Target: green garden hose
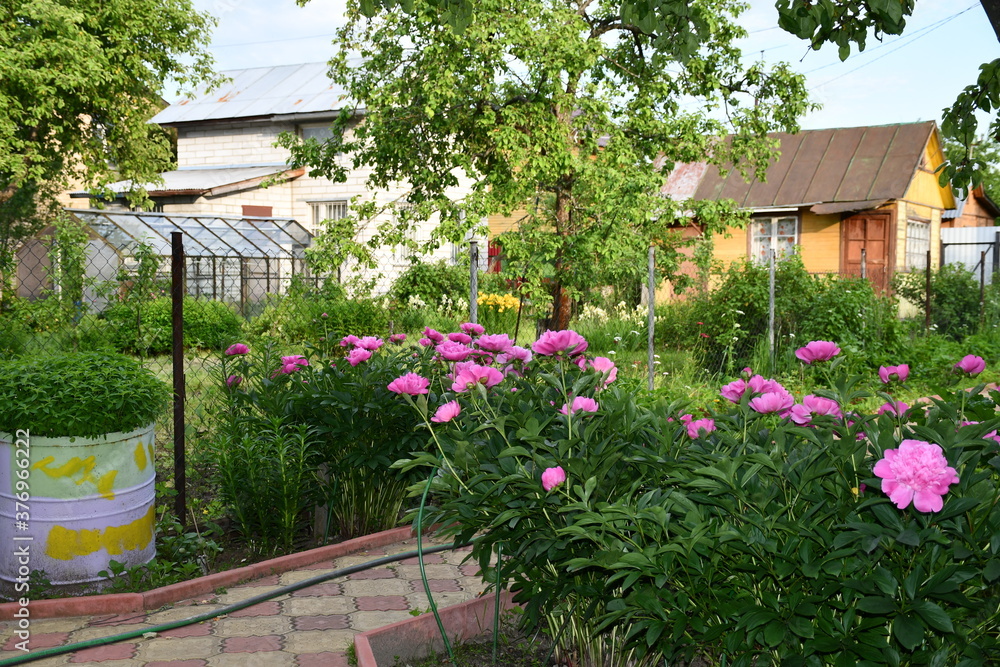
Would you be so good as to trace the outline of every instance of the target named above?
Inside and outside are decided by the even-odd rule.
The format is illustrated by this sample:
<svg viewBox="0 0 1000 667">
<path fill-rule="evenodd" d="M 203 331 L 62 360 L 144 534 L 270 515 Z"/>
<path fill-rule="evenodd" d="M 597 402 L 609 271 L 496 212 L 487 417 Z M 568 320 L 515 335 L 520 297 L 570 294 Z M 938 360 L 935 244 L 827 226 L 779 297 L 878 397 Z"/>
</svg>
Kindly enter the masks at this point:
<svg viewBox="0 0 1000 667">
<path fill-rule="evenodd" d="M 426 505 L 426 500 L 431 487 L 431 483 L 439 468 L 435 467 L 432 471 L 426 483 L 418 510 L 415 527 L 415 531 L 417 535 L 417 550 L 419 567 L 422 580 L 431 610 L 434 616 L 450 660 L 455 667 L 459 667 L 432 594 L 426 574 L 423 560 L 422 531 L 423 516 Z"/>
<path fill-rule="evenodd" d="M 423 573 L 422 555 L 466 547 L 471 543 L 441 545 L 423 549 L 418 535 L 418 550 L 380 558 L 360 564 L 344 568 L 285 586 L 273 591 L 266 592 L 237 603 L 209 612 L 185 619 L 105 637 L 93 639 L 57 647 L 47 648 L 10 658 L 0 659 L 0 667 L 19 665 L 49 657 L 142 637 L 148 633 L 157 633 L 181 627 L 238 611 L 264 601 L 324 582 L 382 565 L 418 556 Z M 441 622 L 438 616 L 439 628 Z"/>
</svg>

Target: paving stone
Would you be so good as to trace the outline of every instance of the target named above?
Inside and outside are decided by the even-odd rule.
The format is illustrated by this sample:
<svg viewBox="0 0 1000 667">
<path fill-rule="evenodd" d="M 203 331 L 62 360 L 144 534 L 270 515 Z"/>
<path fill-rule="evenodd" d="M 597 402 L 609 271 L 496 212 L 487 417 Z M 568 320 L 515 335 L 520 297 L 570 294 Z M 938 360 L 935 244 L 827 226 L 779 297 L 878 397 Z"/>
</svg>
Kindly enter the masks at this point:
<svg viewBox="0 0 1000 667">
<path fill-rule="evenodd" d="M 213 626 L 213 622 L 209 622 L 195 623 L 164 631 L 158 634 L 159 637 L 170 638 L 199 637 L 202 636 L 208 636 L 212 634 Z"/>
<path fill-rule="evenodd" d="M 334 571 L 333 569 L 325 569 L 323 570 L 295 570 L 284 573 L 280 576 L 281 585 L 285 586 L 298 583 L 306 580 L 315 578 L 324 574 L 330 573 Z M 328 585 L 333 582 L 325 582 L 317 585 Z"/>
<path fill-rule="evenodd" d="M 294 618 L 293 628 L 298 631 L 317 630 L 344 629 L 349 629 L 349 616 L 345 614 L 343 615 L 300 616 Z"/>
<path fill-rule="evenodd" d="M 222 653 L 256 653 L 274 651 L 279 651 L 282 649 L 283 639 L 281 635 L 265 635 L 261 636 L 251 636 L 229 637 L 222 640 Z"/>
<path fill-rule="evenodd" d="M 62 655 L 54 656 L 34 661 L 31 662 L 32 667 L 63 667 L 70 664 L 69 661 L 73 654 L 64 654 Z M 5 657 L 8 657 L 8 654 L 1 654 Z M 19 650 L 16 654 L 22 654 Z M 77 664 L 72 667 L 79 667 Z"/>
<path fill-rule="evenodd" d="M 160 661 L 155 661 L 146 663 L 145 667 L 206 667 L 207 663 L 206 660 L 200 659 L 194 659 L 192 660 Z"/>
<path fill-rule="evenodd" d="M 434 579 L 427 582 L 428 588 L 433 592 L 451 592 L 463 590 L 458 581 L 453 579 Z"/>
<path fill-rule="evenodd" d="M 89 617 L 73 617 L 71 618 L 35 619 L 31 619 L 30 630 L 32 635 L 39 634 L 63 632 L 72 632 L 86 627 L 88 624 Z M 6 642 L 7 636 L 0 632 L 0 637 Z M 17 628 L 12 624 L 10 629 L 12 633 Z"/>
<path fill-rule="evenodd" d="M 140 624 L 146 622 L 146 612 L 136 612 L 136 613 L 112 615 L 100 617 L 99 621 L 96 618 L 89 624 L 93 626 L 97 625 L 102 626 L 116 626 Z"/>
<path fill-rule="evenodd" d="M 71 633 L 70 638 L 70 642 L 74 643 L 113 636 L 142 629 L 142 626 L 131 625 L 127 627 L 117 626 L 104 626 L 88 627 Z"/>
<path fill-rule="evenodd" d="M 378 628 L 413 617 L 408 611 L 357 611 L 351 615 L 351 626 L 353 630 L 361 632 Z"/>
<path fill-rule="evenodd" d="M 99 662 L 89 661 L 78 663 L 66 662 L 61 664 L 65 666 L 78 667 L 142 667 L 146 663 L 132 659 L 123 659 L 119 660 L 111 660 Z M 32 667 L 36 665 L 41 665 L 44 667 L 45 661 L 38 663 L 32 663 Z"/>
<path fill-rule="evenodd" d="M 258 616 L 273 616 L 281 613 L 281 603 L 275 600 L 269 600 L 233 612 L 227 615 L 230 618 L 254 617 Z"/>
<path fill-rule="evenodd" d="M 264 593 L 272 592 L 281 588 L 275 584 L 268 586 L 251 586 L 234 588 L 228 589 L 226 593 L 218 597 L 219 602 L 224 605 L 230 605 L 236 603 L 241 602 Z"/>
<path fill-rule="evenodd" d="M 447 562 L 442 554 L 438 553 L 432 554 L 425 554 L 422 559 L 425 565 L 430 564 L 444 564 Z M 419 565 L 421 559 L 414 557 L 399 561 L 399 565 Z"/>
<path fill-rule="evenodd" d="M 439 610 L 444 607 L 461 603 L 474 598 L 476 596 L 470 592 L 463 591 L 459 592 L 454 592 L 434 593 L 433 598 Z M 410 608 L 424 612 L 430 610 L 430 603 L 426 594 L 422 592 L 410 594 L 406 598 Z"/>
<path fill-rule="evenodd" d="M 328 570 L 332 572 L 335 568 L 335 564 L 333 560 L 326 560 L 312 564 L 303 566 L 297 569 L 296 572 L 300 570 L 307 570 L 311 571 L 316 570 Z M 291 573 L 285 573 L 286 575 Z"/>
<path fill-rule="evenodd" d="M 221 637 L 240 637 L 272 635 L 280 635 L 291 630 L 292 626 L 289 618 L 279 615 L 267 616 L 241 618 L 226 618 L 218 620 L 215 624 L 214 635 Z"/>
<path fill-rule="evenodd" d="M 279 574 L 273 574 L 252 580 L 239 585 L 240 588 L 246 587 L 275 586 L 279 585 Z"/>
<path fill-rule="evenodd" d="M 146 619 L 150 624 L 155 625 L 185 620 L 201 615 L 206 612 L 196 608 L 186 607 L 167 609 L 151 613 Z"/>
<path fill-rule="evenodd" d="M 136 652 L 136 644 L 123 642 L 90 648 L 75 652 L 69 661 L 71 664 L 87 662 L 91 662 L 104 663 L 105 661 L 130 659 L 134 657 Z"/>
<path fill-rule="evenodd" d="M 355 598 L 356 607 L 360 611 L 380 611 L 405 610 L 409 609 L 405 596 L 369 596 Z"/>
<path fill-rule="evenodd" d="M 346 578 L 350 581 L 355 580 L 391 579 L 397 577 L 396 572 L 386 567 L 382 567 L 378 568 L 374 568 L 353 573 Z"/>
<path fill-rule="evenodd" d="M 341 614 L 346 614 L 355 611 L 354 599 L 351 597 L 342 596 L 338 597 L 311 597 L 293 598 L 283 602 L 283 613 L 288 616 L 307 616 Z"/>
<path fill-rule="evenodd" d="M 301 589 L 292 593 L 290 597 L 329 596 L 338 596 L 343 594 L 343 585 L 336 583 L 321 583 Z"/>
<path fill-rule="evenodd" d="M 425 566 L 424 570 L 428 579 L 457 579 L 461 574 L 458 567 L 446 564 L 431 564 Z M 402 565 L 398 567 L 398 575 L 402 578 L 415 581 L 420 581 L 422 576 L 419 566 L 415 565 Z"/>
<path fill-rule="evenodd" d="M 458 568 L 461 574 L 468 577 L 472 577 L 479 576 L 481 569 L 477 563 L 468 563 L 463 565 L 459 565 Z"/>
<path fill-rule="evenodd" d="M 62 632 L 36 633 L 29 627 L 30 636 L 27 641 L 27 646 L 30 651 L 58 646 L 68 643 L 70 632 Z M 2 648 L 2 652 L 15 652 L 19 654 L 24 653 L 14 646 L 24 641 L 19 636 L 15 635 L 8 639 Z"/>
<path fill-rule="evenodd" d="M 285 636 L 285 651 L 292 654 L 297 654 L 323 652 L 339 652 L 346 651 L 347 647 L 353 644 L 355 632 L 347 629 L 332 630 L 293 631 Z M 372 613 L 382 613 L 380 612 L 368 612 Z"/>
<path fill-rule="evenodd" d="M 260 653 L 226 653 L 215 655 L 209 658 L 207 662 L 208 667 L 295 667 L 295 656 L 282 651 L 269 651 Z"/>
<path fill-rule="evenodd" d="M 302 654 L 297 656 L 296 661 L 297 667 L 349 667 L 349 663 L 346 652 L 324 652 L 320 653 Z"/>
<path fill-rule="evenodd" d="M 343 586 L 345 596 L 356 597 L 379 595 L 407 595 L 410 591 L 410 582 L 404 579 L 377 579 L 375 580 L 353 581 L 344 582 Z"/>
<path fill-rule="evenodd" d="M 141 660 L 149 661 L 166 660 L 180 660 L 204 658 L 220 652 L 220 643 L 218 639 L 212 636 L 203 637 L 165 638 L 157 638 L 144 641 L 140 646 L 136 657 Z"/>
</svg>

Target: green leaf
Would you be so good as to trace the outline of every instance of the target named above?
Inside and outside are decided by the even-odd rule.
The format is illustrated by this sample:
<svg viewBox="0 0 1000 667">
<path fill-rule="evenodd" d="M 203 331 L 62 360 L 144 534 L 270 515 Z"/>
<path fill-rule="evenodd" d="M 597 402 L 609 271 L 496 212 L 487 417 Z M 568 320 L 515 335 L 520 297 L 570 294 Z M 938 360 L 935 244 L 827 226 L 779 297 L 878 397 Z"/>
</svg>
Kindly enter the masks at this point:
<svg viewBox="0 0 1000 667">
<path fill-rule="evenodd" d="M 912 651 L 922 642 L 924 630 L 924 626 L 918 619 L 911 615 L 905 614 L 896 617 L 893 622 L 892 629 L 893 634 L 896 638 L 907 650 Z"/>
<path fill-rule="evenodd" d="M 912 528 L 908 528 L 896 536 L 896 541 L 911 546 L 918 547 L 920 544 L 920 539 L 916 532 Z"/>
<path fill-rule="evenodd" d="M 928 626 L 942 632 L 950 633 L 954 631 L 953 625 L 948 613 L 938 605 L 928 601 L 919 601 L 912 606 Z"/>
<path fill-rule="evenodd" d="M 857 601 L 857 608 L 869 614 L 882 615 L 889 614 L 897 610 L 897 606 L 895 601 L 887 597 L 882 597 L 866 596 Z"/>
<path fill-rule="evenodd" d="M 991 582 L 995 581 L 1000 575 L 1000 559 L 995 558 L 988 561 L 984 569 L 983 574 L 986 581 Z"/>
<path fill-rule="evenodd" d="M 764 634 L 764 640 L 767 645 L 772 647 L 776 646 L 784 639 L 787 629 L 785 623 L 780 620 L 773 620 L 765 627 Z"/>
</svg>

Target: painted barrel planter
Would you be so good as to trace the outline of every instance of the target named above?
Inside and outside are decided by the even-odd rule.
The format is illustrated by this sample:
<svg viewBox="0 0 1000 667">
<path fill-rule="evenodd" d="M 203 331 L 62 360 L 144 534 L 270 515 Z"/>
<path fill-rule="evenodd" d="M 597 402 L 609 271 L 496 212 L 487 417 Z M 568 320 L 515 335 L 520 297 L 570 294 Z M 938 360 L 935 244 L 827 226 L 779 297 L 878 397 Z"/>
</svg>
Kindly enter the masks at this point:
<svg viewBox="0 0 1000 667">
<path fill-rule="evenodd" d="M 130 567 L 147 563 L 155 556 L 154 527 L 154 426 L 150 425 L 127 433 L 113 433 L 94 438 L 72 437 L 57 438 L 33 437 L 29 439 L 28 476 L 29 502 L 19 504 L 15 494 L 18 468 L 16 441 L 11 434 L 0 433 L 0 545 L 27 545 L 30 555 L 25 557 L 31 570 L 43 571 L 53 586 L 84 586 L 105 580 L 97 573 L 108 568 L 111 560 L 122 562 Z M 0 558 L 0 588 L 10 591 L 23 571 L 16 559 Z"/>
</svg>

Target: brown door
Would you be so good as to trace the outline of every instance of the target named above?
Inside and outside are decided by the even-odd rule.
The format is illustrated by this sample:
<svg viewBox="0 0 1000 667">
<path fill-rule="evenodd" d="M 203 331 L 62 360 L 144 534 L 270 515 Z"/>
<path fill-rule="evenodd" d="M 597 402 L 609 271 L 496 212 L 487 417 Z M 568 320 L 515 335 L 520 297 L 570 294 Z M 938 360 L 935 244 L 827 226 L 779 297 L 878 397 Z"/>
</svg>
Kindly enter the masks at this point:
<svg viewBox="0 0 1000 667">
<path fill-rule="evenodd" d="M 891 271 L 892 242 L 893 238 L 890 212 L 863 212 L 844 219 L 842 223 L 842 244 L 841 273 L 845 275 L 866 276 L 876 288 L 884 291 L 888 290 Z"/>
</svg>

